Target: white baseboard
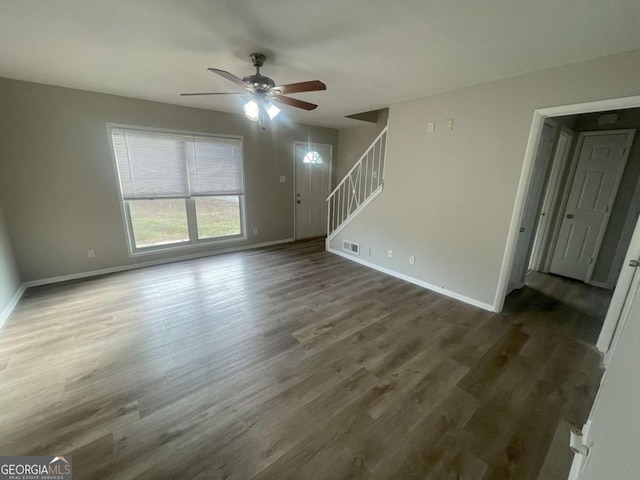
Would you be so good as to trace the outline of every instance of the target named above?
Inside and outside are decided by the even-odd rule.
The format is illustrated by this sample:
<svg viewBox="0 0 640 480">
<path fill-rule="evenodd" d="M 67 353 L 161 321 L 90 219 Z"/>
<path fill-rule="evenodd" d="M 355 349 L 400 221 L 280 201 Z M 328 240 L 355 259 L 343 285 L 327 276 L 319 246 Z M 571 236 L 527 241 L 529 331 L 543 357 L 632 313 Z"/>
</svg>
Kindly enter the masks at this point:
<svg viewBox="0 0 640 480">
<path fill-rule="evenodd" d="M 591 281 L 587 282 L 584 282 L 600 288 L 608 289 L 612 289 L 612 287 L 607 284 L 609 283 L 604 282 Z"/>
<path fill-rule="evenodd" d="M 25 288 L 50 284 L 92 277 L 153 266 L 211 256 L 245 250 L 260 248 L 280 244 L 294 242 L 294 237 L 285 239 L 229 248 L 225 249 L 162 259 L 121 266 L 111 267 L 103 269 L 53 277 L 25 282 L 23 285 Z"/>
<path fill-rule="evenodd" d="M 0 330 L 4 324 L 11 314 L 18 303 L 20 299 L 24 293 L 27 287 L 26 284 L 22 283 L 9 302 L 0 313 Z"/>
<path fill-rule="evenodd" d="M 340 251 L 330 248 L 327 244 L 327 251 L 381 272 L 422 287 L 449 297 L 480 308 L 489 311 L 493 312 L 493 305 L 491 305 L 446 289 L 445 288 L 436 286 L 415 278 L 372 263 L 361 259 Z"/>
</svg>

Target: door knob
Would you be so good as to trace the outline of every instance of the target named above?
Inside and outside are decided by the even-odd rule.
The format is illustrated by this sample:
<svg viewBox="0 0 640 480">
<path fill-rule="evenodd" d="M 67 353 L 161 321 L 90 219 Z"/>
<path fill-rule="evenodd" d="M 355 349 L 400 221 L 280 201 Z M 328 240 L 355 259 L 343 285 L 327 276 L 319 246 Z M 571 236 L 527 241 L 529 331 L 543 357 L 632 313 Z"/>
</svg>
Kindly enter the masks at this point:
<svg viewBox="0 0 640 480">
<path fill-rule="evenodd" d="M 575 216 L 572 214 L 568 214 L 567 213 L 566 218 L 571 219 Z"/>
<path fill-rule="evenodd" d="M 297 200 L 297 203 L 300 204 L 301 202 L 301 200 Z"/>
</svg>

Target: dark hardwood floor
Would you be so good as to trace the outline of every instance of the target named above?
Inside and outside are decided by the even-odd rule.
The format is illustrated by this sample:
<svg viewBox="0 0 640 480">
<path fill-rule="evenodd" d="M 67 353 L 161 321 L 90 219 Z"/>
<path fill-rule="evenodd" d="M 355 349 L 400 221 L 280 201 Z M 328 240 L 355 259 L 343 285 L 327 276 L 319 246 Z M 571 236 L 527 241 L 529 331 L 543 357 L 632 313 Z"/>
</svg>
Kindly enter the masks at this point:
<svg viewBox="0 0 640 480">
<path fill-rule="evenodd" d="M 319 240 L 164 265 L 76 282 L 29 289 L 0 334 L 0 454 L 72 454 L 75 479 L 139 478 L 230 479 L 518 479 L 553 478 L 555 468 L 567 468 L 571 457 L 554 455 L 561 467 L 550 465 L 547 454 L 565 424 L 584 424 L 600 379 L 600 358 L 594 348 L 575 335 L 577 319 L 566 320 L 564 303 L 548 302 L 542 310 L 530 291 L 509 300 L 507 314 L 489 313 L 355 264 L 325 251 Z"/>
</svg>

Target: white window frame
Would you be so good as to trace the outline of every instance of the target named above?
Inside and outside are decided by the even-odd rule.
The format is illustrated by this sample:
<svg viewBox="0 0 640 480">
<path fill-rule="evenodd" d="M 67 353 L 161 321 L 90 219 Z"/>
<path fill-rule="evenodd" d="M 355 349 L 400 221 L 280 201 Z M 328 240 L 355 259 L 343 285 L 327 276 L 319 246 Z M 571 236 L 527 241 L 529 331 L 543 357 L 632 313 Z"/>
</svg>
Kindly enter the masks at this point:
<svg viewBox="0 0 640 480">
<path fill-rule="evenodd" d="M 129 257 L 154 254 L 175 250 L 183 251 L 213 244 L 220 244 L 243 241 L 247 240 L 246 225 L 246 200 L 245 177 L 244 141 L 242 136 L 215 134 L 208 132 L 201 132 L 151 127 L 136 125 L 112 123 L 106 123 L 107 136 L 118 192 L 118 196 Z M 112 132 L 114 128 L 128 129 L 182 135 L 191 135 L 240 140 L 241 167 L 242 171 L 242 195 L 237 195 L 239 199 L 240 228 L 241 233 L 237 235 L 198 239 L 197 218 L 195 203 L 195 197 L 179 197 L 185 200 L 186 216 L 189 235 L 189 242 L 178 242 L 140 248 L 136 247 L 133 226 L 129 210 L 129 204 L 123 195 L 113 141 Z M 216 196 L 237 196 L 235 195 L 210 195 L 202 198 L 208 198 Z"/>
</svg>

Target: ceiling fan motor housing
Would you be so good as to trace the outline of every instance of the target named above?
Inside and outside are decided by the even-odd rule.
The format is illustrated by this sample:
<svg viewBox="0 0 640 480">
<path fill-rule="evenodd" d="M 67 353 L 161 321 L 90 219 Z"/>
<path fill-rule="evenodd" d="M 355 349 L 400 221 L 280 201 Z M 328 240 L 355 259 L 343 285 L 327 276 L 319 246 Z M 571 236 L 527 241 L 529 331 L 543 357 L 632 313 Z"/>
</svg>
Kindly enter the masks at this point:
<svg viewBox="0 0 640 480">
<path fill-rule="evenodd" d="M 253 86 L 257 91 L 264 92 L 271 88 L 275 86 L 275 82 L 271 78 L 258 74 L 254 75 L 248 76 L 242 78 L 243 81 Z"/>
</svg>

